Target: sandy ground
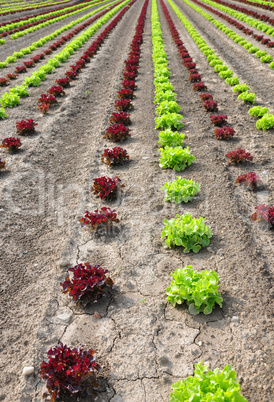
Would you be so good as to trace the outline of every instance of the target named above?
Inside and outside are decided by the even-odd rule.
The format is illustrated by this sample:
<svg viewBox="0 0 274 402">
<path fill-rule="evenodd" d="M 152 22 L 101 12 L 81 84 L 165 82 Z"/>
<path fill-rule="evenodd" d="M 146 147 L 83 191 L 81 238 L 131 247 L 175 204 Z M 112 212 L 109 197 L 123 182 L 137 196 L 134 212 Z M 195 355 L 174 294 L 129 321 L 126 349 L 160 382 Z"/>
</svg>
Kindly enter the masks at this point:
<svg viewBox="0 0 274 402">
<path fill-rule="evenodd" d="M 220 113 L 227 114 L 229 123 L 236 131 L 235 139 L 230 142 L 214 141 L 213 129 L 198 97 L 193 91 L 172 40 L 159 4 L 160 17 L 173 85 L 184 117 L 185 145 L 189 146 L 197 161 L 182 173 L 159 169 L 158 133 L 154 128 L 155 113 L 151 43 L 150 3 L 146 21 L 134 109 L 131 114 L 132 138 L 122 145 L 128 151 L 131 160 L 128 164 L 111 170 L 100 162 L 102 150 L 113 145 L 103 138 L 122 78 L 123 62 L 126 58 L 143 2 L 138 0 L 125 15 L 95 57 L 49 115 L 42 117 L 36 106 L 37 98 L 51 86 L 91 43 L 92 39 L 37 88 L 30 89 L 31 96 L 18 108 L 8 110 L 9 118 L 0 122 L 1 138 L 16 135 L 15 122 L 25 118 L 33 118 L 38 123 L 36 135 L 22 138 L 22 150 L 13 156 L 1 149 L 0 157 L 6 161 L 7 171 L 0 174 L 1 258 L 1 382 L 0 401 L 40 401 L 46 386 L 36 375 L 48 349 L 61 340 L 69 345 L 95 349 L 102 369 L 97 401 L 144 402 L 168 401 L 172 383 L 193 373 L 193 363 L 203 360 L 213 368 L 232 364 L 236 371 L 245 397 L 252 402 L 271 402 L 271 387 L 273 348 L 271 337 L 271 265 L 273 253 L 273 233 L 251 223 L 249 217 L 258 203 L 265 202 L 273 206 L 273 131 L 259 132 L 248 110 L 211 68 L 170 8 L 171 15 L 210 92 L 218 103 Z M 268 103 L 273 113 L 273 72 L 249 55 L 181 2 L 176 0 L 177 5 L 218 54 L 257 95 L 259 105 Z M 174 308 L 166 302 L 165 290 L 171 281 L 170 272 L 188 264 L 197 269 L 215 269 L 220 277 L 220 290 L 224 299 L 223 310 L 216 308 L 210 316 L 190 316 L 185 307 Z M 67 268 L 86 261 L 108 268 L 116 286 L 99 302 L 86 309 L 79 309 L 62 292 L 59 284 L 66 276 Z M 203 216 L 214 233 L 210 246 L 196 254 L 184 254 L 179 248 L 168 250 L 161 239 L 162 221 L 190 211 L 196 217 Z M 104 205 L 116 208 L 120 222 L 108 236 L 97 236 L 80 227 L 79 220 L 86 210 L 93 210 Z M 201 183 L 201 191 L 195 200 L 188 204 L 175 206 L 164 202 L 162 184 L 178 175 Z M 106 203 L 95 198 L 89 190 L 93 179 L 102 175 L 119 176 L 126 188 L 116 202 Z M 267 184 L 265 191 L 253 193 L 234 185 L 237 174 L 255 170 Z M 255 158 L 249 165 L 228 167 L 225 153 L 240 146 L 247 149 Z M 35 367 L 35 375 L 23 377 L 22 368 L 31 365 Z M 96 318 L 94 312 L 100 313 L 101 319 Z"/>
</svg>

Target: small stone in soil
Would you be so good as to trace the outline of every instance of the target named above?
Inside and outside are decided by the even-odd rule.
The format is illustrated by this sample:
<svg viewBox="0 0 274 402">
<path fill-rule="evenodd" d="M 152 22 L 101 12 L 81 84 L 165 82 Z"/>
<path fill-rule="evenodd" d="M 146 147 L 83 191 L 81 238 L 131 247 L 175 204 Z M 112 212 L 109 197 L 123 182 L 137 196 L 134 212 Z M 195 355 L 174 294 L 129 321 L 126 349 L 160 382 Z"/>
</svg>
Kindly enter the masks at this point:
<svg viewBox="0 0 274 402">
<path fill-rule="evenodd" d="M 28 367 L 24 367 L 23 370 L 23 375 L 29 375 L 33 373 L 34 373 L 34 367 L 30 366 Z"/>
</svg>

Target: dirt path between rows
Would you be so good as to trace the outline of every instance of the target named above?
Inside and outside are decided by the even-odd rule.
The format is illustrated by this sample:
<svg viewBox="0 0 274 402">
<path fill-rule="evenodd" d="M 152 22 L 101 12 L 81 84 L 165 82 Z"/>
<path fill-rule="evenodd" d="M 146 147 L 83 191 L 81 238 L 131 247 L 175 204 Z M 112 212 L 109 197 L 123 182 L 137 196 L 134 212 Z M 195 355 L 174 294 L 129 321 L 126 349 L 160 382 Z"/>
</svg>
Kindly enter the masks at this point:
<svg viewBox="0 0 274 402">
<path fill-rule="evenodd" d="M 47 117 L 41 117 L 36 110 L 35 98 L 48 88 L 66 67 L 59 68 L 41 87 L 31 90 L 31 98 L 11 112 L 8 120 L 0 123 L 6 132 L 12 132 L 15 122 L 27 113 L 39 122 L 39 135 L 25 140 L 23 150 L 16 155 L 5 157 L 10 169 L 1 176 L 1 256 L 4 262 L 1 313 L 5 320 L 0 343 L 6 345 L 1 352 L 1 399 L 7 401 L 40 401 L 46 385 L 36 375 L 47 350 L 61 340 L 69 345 L 95 349 L 102 369 L 98 402 L 167 402 L 171 384 L 193 373 L 193 363 L 203 360 L 213 368 L 231 363 L 237 372 L 245 397 L 251 402 L 270 402 L 272 393 L 270 360 L 274 350 L 271 341 L 271 292 L 270 275 L 273 246 L 272 234 L 262 230 L 250 223 L 249 217 L 259 200 L 273 204 L 273 132 L 261 133 L 256 130 L 254 121 L 229 89 L 212 70 L 171 10 L 171 15 L 205 82 L 218 103 L 220 112 L 228 114 L 231 125 L 236 131 L 236 137 L 230 144 L 213 140 L 213 130 L 197 94 L 194 94 L 169 33 L 166 22 L 158 4 L 171 75 L 184 118 L 185 145 L 189 145 L 197 161 L 182 174 L 160 169 L 157 135 L 154 125 L 154 109 L 153 66 L 151 58 L 151 42 L 150 3 L 146 21 L 134 109 L 131 114 L 132 138 L 122 145 L 131 156 L 129 164 L 111 171 L 99 161 L 103 149 L 113 145 L 102 138 L 122 79 L 123 66 L 143 2 L 137 1 L 114 30 L 58 108 Z M 196 269 L 214 269 L 219 273 L 224 306 L 209 316 L 190 316 L 185 307 L 174 308 L 166 302 L 165 290 L 171 281 L 170 272 L 189 263 Z M 59 282 L 65 278 L 68 267 L 87 261 L 101 265 L 109 270 L 116 286 L 102 300 L 88 309 L 80 310 L 61 293 Z M 203 216 L 214 233 L 210 246 L 196 254 L 183 254 L 179 248 L 168 250 L 161 239 L 162 221 L 190 211 L 196 217 Z M 268 182 L 267 192 L 253 194 L 235 187 L 234 182 L 239 172 L 249 171 L 249 166 L 227 168 L 225 153 L 239 146 L 245 147 L 255 156 L 251 167 Z M 87 209 L 91 211 L 103 205 L 115 208 L 121 221 L 110 235 L 97 237 L 79 226 L 78 220 Z M 191 179 L 201 184 L 201 190 L 197 198 L 189 204 L 176 206 L 163 202 L 164 194 L 160 189 L 165 181 L 172 180 L 176 175 Z M 119 176 L 126 188 L 117 201 L 111 204 L 99 201 L 90 192 L 92 179 L 103 175 Z M 237 69 L 256 86 L 252 64 L 236 53 Z M 35 365 L 35 375 L 25 378 L 21 374 L 24 365 Z M 255 91 L 263 99 L 269 96 L 263 82 Z M 221 44 L 219 50 L 226 56 L 225 45 Z M 94 317 L 96 311 L 102 319 Z"/>
</svg>

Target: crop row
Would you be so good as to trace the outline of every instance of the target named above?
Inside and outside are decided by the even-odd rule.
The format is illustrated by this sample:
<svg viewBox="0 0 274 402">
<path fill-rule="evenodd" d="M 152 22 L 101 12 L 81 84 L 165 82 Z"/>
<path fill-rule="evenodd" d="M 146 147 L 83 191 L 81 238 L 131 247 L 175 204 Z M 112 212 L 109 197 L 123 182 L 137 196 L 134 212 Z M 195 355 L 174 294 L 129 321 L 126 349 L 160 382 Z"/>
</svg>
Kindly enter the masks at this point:
<svg viewBox="0 0 274 402">
<path fill-rule="evenodd" d="M 229 7 L 227 7 L 228 3 L 226 3 L 223 6 L 224 2 L 220 1 L 220 0 L 212 2 L 209 0 L 203 0 L 204 3 L 212 6 L 220 10 L 225 12 L 230 15 L 244 22 L 245 22 L 255 28 L 272 36 L 274 36 L 274 28 L 270 27 L 270 26 L 259 21 L 251 17 L 247 17 L 246 15 L 241 12 L 234 11 Z M 264 17 L 259 15 L 258 13 L 252 12 L 250 11 L 250 15 L 254 16 L 255 18 L 259 19 L 259 16 L 264 20 Z M 271 19 L 267 21 L 272 25 L 274 25 L 274 20 Z M 235 8 L 237 7 L 236 5 Z"/>
<path fill-rule="evenodd" d="M 216 303 L 221 307 L 223 299 L 218 292 L 218 274 L 213 271 L 196 272 L 190 264 L 183 269 L 177 269 L 170 275 L 174 278 L 167 290 L 168 299 L 174 306 L 187 302 L 189 313 L 194 314 L 204 313 L 209 315 Z M 226 387 L 217 380 L 220 375 L 227 381 L 232 370 L 231 366 L 227 366 L 221 371 L 216 368 L 216 378 L 212 376 L 213 372 L 201 363 L 195 364 L 194 376 L 178 382 L 172 385 L 173 391 L 170 396 L 170 402 L 205 398 L 210 395 L 229 399 L 232 395 L 241 401 L 247 400 L 239 394 L 240 388 L 235 371 L 229 394 Z M 208 245 L 212 236 L 210 228 L 206 226 L 203 218 L 193 218 L 189 212 L 183 215 L 177 214 L 175 218 L 169 220 L 165 219 L 162 234 L 168 247 L 182 246 L 185 253 L 192 251 L 196 253 L 203 247 Z M 169 73 L 157 8 L 157 1 L 152 0 L 152 33 L 155 93 L 156 113 L 163 112 L 162 117 L 170 115 L 170 110 L 167 106 L 175 106 L 175 101 L 159 100 L 159 92 L 164 99 L 166 94 L 175 96 L 169 80 Z M 160 168 L 172 168 L 176 171 L 183 170 L 196 160 L 189 152 L 188 147 L 184 149 L 182 145 L 183 134 L 181 134 L 181 144 L 172 143 L 172 139 L 179 139 L 177 130 L 178 126 L 171 123 L 167 126 L 158 126 L 156 117 L 156 128 L 166 128 L 164 132 L 160 133 L 160 141 L 163 146 L 160 159 Z M 179 194 L 187 195 L 184 202 L 192 200 L 199 190 L 199 185 L 191 180 L 186 180 L 178 176 L 176 181 L 169 183 L 165 183 L 164 189 L 168 195 L 167 200 L 177 202 Z M 163 2 L 161 1 L 162 6 L 172 32 L 175 43 L 180 52 L 187 52 Z M 168 142 L 172 146 L 162 143 L 163 133 L 167 135 Z M 199 376 L 199 372 L 204 374 Z M 211 384 L 208 388 L 209 380 Z"/>
<path fill-rule="evenodd" d="M 193 89 L 196 90 L 198 85 L 200 90 L 207 89 L 201 80 L 201 76 L 196 69 L 196 65 L 193 61 L 187 49 L 182 45 L 181 40 L 167 9 L 162 0 L 161 3 L 171 31 L 172 36 L 184 65 L 187 69 L 190 75 L 189 78 L 190 82 L 195 82 L 199 84 L 193 84 Z M 228 140 L 234 136 L 235 132 L 231 127 L 227 126 L 227 115 L 220 114 L 218 115 L 210 115 L 209 117 L 212 124 L 218 127 L 214 129 L 215 139 L 220 140 Z M 250 190 L 258 190 L 264 188 L 264 185 L 260 178 L 253 171 L 240 176 L 236 179 L 236 183 L 247 185 Z M 228 152 L 226 156 L 231 159 L 229 163 L 240 163 L 254 159 L 251 155 L 243 149 L 239 148 L 235 151 Z M 203 93 L 199 95 L 203 102 L 203 106 L 207 112 L 218 112 L 218 107 L 217 102 L 214 101 L 212 95 L 208 93 Z M 254 107 L 250 109 L 249 114 L 258 117 L 262 116 L 268 112 L 268 108 Z M 235 85 L 234 90 L 243 93 L 250 88 L 245 84 L 240 85 Z"/>
<path fill-rule="evenodd" d="M 39 23 L 38 25 L 31 27 L 19 32 L 15 33 L 11 35 L 11 39 L 16 39 L 23 36 L 36 31 L 40 29 L 50 25 L 56 22 L 58 22 L 87 10 L 101 3 L 101 0 L 97 3 L 93 4 L 89 4 L 89 5 L 68 13 L 64 15 L 57 17 L 54 18 L 42 23 Z"/>
<path fill-rule="evenodd" d="M 273 5 L 272 7 L 270 2 L 262 0 L 236 0 L 239 2 L 244 4 L 249 5 L 260 8 L 267 10 L 273 11 L 274 9 Z"/>
<path fill-rule="evenodd" d="M 41 5 L 41 3 L 32 4 L 31 6 L 26 5 L 25 7 L 15 8 L 11 8 L 7 10 L 0 12 L 0 15 L 14 14 L 28 10 L 32 10 L 40 8 L 48 7 L 54 4 L 55 5 L 57 5 L 70 2 L 70 0 L 62 0 L 64 1 L 52 2 L 46 2 Z"/>
<path fill-rule="evenodd" d="M 248 9 L 241 7 L 238 6 L 231 3 L 224 2 L 223 0 L 214 0 L 214 3 L 225 6 L 226 9 L 233 9 L 240 12 L 251 16 L 261 21 L 267 22 L 272 25 L 274 25 L 274 19 L 271 18 L 266 15 L 262 15 L 258 13 Z"/>
<path fill-rule="evenodd" d="M 108 7 L 99 13 L 94 17 L 87 21 L 71 32 L 67 35 L 62 37 L 59 41 L 55 42 L 46 49 L 41 53 L 24 62 L 22 66 L 17 66 L 13 73 L 7 73 L 6 77 L 0 78 L 0 86 L 6 86 L 10 84 L 10 80 L 16 80 L 19 74 L 27 72 L 27 68 L 31 68 L 35 66 L 35 64 L 39 62 L 44 59 L 45 55 L 52 54 L 54 50 L 61 47 L 62 45 L 71 39 L 82 30 L 94 22 L 94 21 L 102 16 L 119 4 L 120 3 L 116 3 L 110 6 L 110 2 Z M 41 72 L 36 71 L 32 77 L 26 77 L 24 82 L 29 84 L 29 86 L 39 86 L 41 82 L 45 77 Z M 0 115 L 1 118 L 1 112 Z"/>
<path fill-rule="evenodd" d="M 96 363 L 93 350 L 85 351 L 80 347 L 72 350 L 61 342 L 48 351 L 48 360 L 41 363 L 40 376 L 47 381 L 47 387 L 52 397 L 52 401 L 59 397 L 72 394 L 82 395 L 87 391 L 92 392 L 97 386 L 95 372 L 100 372 L 100 365 Z M 113 283 L 112 279 L 107 276 L 108 271 L 97 264 L 93 266 L 89 263 L 83 263 L 69 269 L 73 276 L 67 276 L 64 282 L 60 284 L 64 293 L 68 293 L 77 304 L 82 307 L 97 300 L 108 287 L 112 287 Z M 136 88 L 135 81 L 138 74 L 138 67 L 146 12 L 149 0 L 146 0 L 139 17 L 135 35 L 131 43 L 129 56 L 125 63 L 124 80 L 122 84 L 122 88 L 117 94 L 118 99 L 115 103 L 115 108 L 125 110 L 123 101 L 127 101 L 126 111 L 131 108 L 130 103 L 133 97 L 133 92 Z M 85 215 L 80 221 L 82 225 L 86 225 L 93 230 L 104 225 L 108 227 L 113 222 L 119 222 L 116 212 L 104 206 L 100 211 L 96 210 L 92 213 L 87 211 Z M 120 180 L 117 176 L 113 178 L 102 177 L 94 179 L 94 185 L 91 190 L 99 197 L 106 200 L 112 200 L 117 194 L 117 189 L 122 187 Z M 123 120 L 125 124 L 129 123 L 129 118 L 124 115 L 128 114 L 123 112 L 117 113 L 112 113 L 111 125 L 106 131 L 105 137 L 113 141 L 125 140 L 129 134 L 125 135 L 127 128 L 119 119 L 123 116 L 127 118 L 127 123 Z M 125 150 L 116 147 L 112 150 L 106 149 L 102 155 L 102 161 L 112 166 L 116 163 L 121 163 L 128 158 Z M 59 367 L 69 362 L 73 370 L 60 370 Z M 123 127 L 123 133 L 117 136 L 117 125 Z M 77 377 L 73 367 L 78 366 L 81 361 L 81 369 L 77 369 Z M 83 382 L 83 378 L 90 380 Z M 130 5 L 136 1 L 133 0 Z"/>
<path fill-rule="evenodd" d="M 7 26 L 5 25 L 13 24 L 28 20 L 32 18 L 40 17 L 42 18 L 47 14 L 51 12 L 58 12 L 63 10 L 68 7 L 67 6 L 67 5 L 61 7 L 52 9 L 48 11 L 43 11 L 39 13 L 26 16 L 22 17 L 18 17 L 10 21 L 7 21 L 0 23 L 0 27 Z M 81 2 L 80 3 L 79 1 L 78 6 L 81 4 L 86 2 L 86 0 Z M 3 32 L 2 29 L 1 32 Z"/>
<path fill-rule="evenodd" d="M 265 63 L 270 63 L 269 67 L 274 70 L 274 64 L 272 55 L 268 55 L 266 51 L 261 50 L 257 47 L 253 46 L 253 44 L 249 42 L 245 39 L 237 34 L 231 29 L 226 26 L 219 21 L 214 19 L 212 16 L 205 12 L 199 7 L 193 4 L 188 0 L 181 0 L 184 2 L 203 17 L 220 30 L 226 35 L 245 49 L 249 53 L 260 59 L 260 62 Z M 198 0 L 194 0 L 194 1 L 198 3 Z"/>
<path fill-rule="evenodd" d="M 91 2 L 85 2 L 84 5 L 78 5 L 64 8 L 60 11 L 57 11 L 46 13 L 37 17 L 33 17 L 26 19 L 14 23 L 2 25 L 2 28 L 0 28 L 0 38 L 3 37 L 13 34 L 39 24 L 50 20 L 56 17 L 59 17 L 64 15 L 73 10 L 76 11 L 76 10 L 80 10 L 86 6 L 85 5 L 90 4 L 94 3 L 99 4 L 94 1 L 93 1 Z"/>
<path fill-rule="evenodd" d="M 46 43 L 52 40 L 59 35 L 65 31 L 82 22 L 102 10 L 108 11 L 109 6 L 111 8 L 113 4 L 120 4 L 115 1 L 107 4 L 91 12 L 68 24 L 57 30 L 51 34 L 44 37 L 37 41 L 32 43 L 29 47 L 21 49 L 19 52 L 14 52 L 12 56 L 8 56 L 4 62 L 0 62 L 0 68 L 4 68 L 9 64 L 14 63 L 18 59 L 23 57 L 24 55 L 29 54 L 36 50 L 38 47 L 42 47 Z M 76 29 L 65 36 L 62 36 L 58 42 L 62 41 L 63 43 L 59 43 L 57 47 L 60 47 L 64 42 L 72 38 L 75 33 L 79 32 L 103 14 L 105 12 L 97 14 L 92 20 L 89 20 Z M 49 49 L 53 46 L 55 45 L 51 45 Z M 51 54 L 48 51 L 47 54 Z"/>
<path fill-rule="evenodd" d="M 270 48 L 274 47 L 274 41 L 270 41 L 272 40 L 268 38 L 266 38 L 262 35 L 254 34 L 254 32 L 250 29 L 246 27 L 242 24 L 233 19 L 225 14 L 222 13 L 218 11 L 214 8 L 207 5 L 197 0 L 191 0 L 194 2 L 199 5 L 200 5 L 208 10 L 213 13 L 217 15 L 221 18 L 225 20 L 230 24 L 234 26 L 245 34 L 248 35 L 252 35 L 257 41 L 266 46 Z M 247 49 L 254 48 L 253 44 L 251 43 L 245 43 L 243 38 L 239 39 L 241 37 L 237 38 L 237 43 L 242 44 L 240 43 L 244 43 L 244 45 L 243 46 Z M 252 51 L 255 55 L 256 57 L 256 52 Z M 257 52 L 259 51 L 261 50 L 257 50 Z"/>
<path fill-rule="evenodd" d="M 210 66 L 213 67 L 220 77 L 225 80 L 228 85 L 232 86 L 239 85 L 239 78 L 233 76 L 233 70 L 228 68 L 221 59 L 221 58 L 216 55 L 213 49 L 208 46 L 206 41 L 201 37 L 193 26 L 188 20 L 180 11 L 178 7 L 171 0 L 167 0 L 173 10 L 179 19 L 187 30 L 190 36 L 194 41 L 197 45 L 200 51 L 205 55 Z M 257 116 L 261 117 L 260 113 L 263 113 L 262 118 L 257 121 L 256 126 L 259 129 L 266 130 L 271 129 L 274 125 L 274 115 L 269 113 L 267 108 L 263 108 L 257 107 L 261 110 Z M 241 93 L 238 97 L 245 103 L 255 103 L 256 94 L 248 92 L 249 86 L 246 84 L 240 84 L 244 86 L 239 88 Z M 188 0 L 183 0 L 186 2 Z"/>
</svg>

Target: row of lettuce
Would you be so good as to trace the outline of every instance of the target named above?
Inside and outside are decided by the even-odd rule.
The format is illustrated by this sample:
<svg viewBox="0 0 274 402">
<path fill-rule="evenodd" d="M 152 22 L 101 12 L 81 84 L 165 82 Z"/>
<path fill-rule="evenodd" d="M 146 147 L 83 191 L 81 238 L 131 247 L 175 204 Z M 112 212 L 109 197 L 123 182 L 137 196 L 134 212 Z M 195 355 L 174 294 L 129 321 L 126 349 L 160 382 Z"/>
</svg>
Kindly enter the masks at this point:
<svg viewBox="0 0 274 402">
<path fill-rule="evenodd" d="M 47 63 L 35 70 L 30 77 L 26 77 L 21 85 L 11 89 L 9 92 L 5 92 L 0 99 L 2 107 L 0 110 L 0 118 L 4 118 L 8 116 L 5 109 L 7 107 L 17 107 L 20 103 L 20 99 L 29 95 L 28 91 L 28 87 L 41 85 L 41 81 L 46 79 L 46 76 L 52 73 L 55 68 L 60 66 L 60 64 L 66 62 L 70 57 L 73 54 L 97 32 L 99 28 L 109 20 L 122 8 L 130 1 L 126 0 L 119 4 L 106 13 L 102 11 L 103 17 L 75 39 L 65 46 L 65 48 L 55 56 L 47 61 Z M 88 25 L 100 16 L 99 13 L 92 21 L 88 21 Z M 86 25 L 85 23 L 84 26 L 77 29 L 82 30 Z M 63 43 L 67 40 L 63 39 Z"/>
<path fill-rule="evenodd" d="M 57 22 L 59 22 L 65 19 L 73 16 L 86 11 L 87 10 L 101 3 L 101 1 L 100 1 L 96 3 L 92 3 L 84 7 L 79 7 L 75 10 L 70 12 L 66 12 L 62 15 L 54 18 L 51 18 L 46 21 L 30 27 L 23 30 L 21 30 L 10 35 L 11 40 L 12 39 L 16 39 L 18 38 L 34 32 L 42 28 L 44 28 L 48 26 Z M 1 39 L 1 44 L 5 43 L 5 39 Z"/>
<path fill-rule="evenodd" d="M 50 12 L 44 13 L 40 13 L 38 16 L 18 19 L 20 20 L 9 23 L 2 23 L 0 29 L 0 38 L 6 37 L 6 36 L 10 35 L 11 39 L 16 39 L 19 37 L 24 35 L 29 32 L 34 32 L 32 31 L 25 31 L 25 30 L 35 26 L 39 24 L 39 28 L 42 28 L 48 25 L 43 25 L 41 24 L 51 20 L 54 22 L 59 22 L 54 18 L 59 17 L 68 16 L 69 13 L 73 11 L 83 11 L 84 7 L 88 5 L 94 5 L 102 3 L 97 1 L 92 1 L 83 3 L 68 7 L 64 7 L 60 10 L 55 10 Z M 23 34 L 15 35 L 21 31 L 24 31 Z"/>
<path fill-rule="evenodd" d="M 61 1 L 54 2 L 52 1 L 47 1 L 42 4 L 40 2 L 31 4 L 32 5 L 27 4 L 23 6 L 21 4 L 18 8 L 17 6 L 13 7 L 6 8 L 1 11 L 0 10 L 0 15 L 5 15 L 14 14 L 26 11 L 27 10 L 32 10 L 40 8 L 49 7 L 53 5 L 54 4 L 55 6 L 61 4 L 70 2 L 72 0 L 63 0 Z"/>
<path fill-rule="evenodd" d="M 210 47 L 202 36 L 198 34 L 197 30 L 194 27 L 180 10 L 173 2 L 172 0 L 167 0 L 171 7 L 186 29 L 200 50 L 206 57 L 209 64 L 228 85 L 234 87 L 239 85 L 239 78 L 235 76 L 233 70 L 227 66 L 220 57 L 216 55 L 215 51 Z M 251 108 L 250 114 L 261 118 L 256 123 L 257 129 L 267 130 L 274 127 L 274 114 L 269 113 L 269 109 L 266 107 L 256 106 L 255 108 Z M 234 88 L 234 91 L 240 92 L 239 99 L 248 104 L 253 103 L 254 105 L 256 98 L 256 94 L 248 91 L 249 84 L 242 83 L 243 86 Z M 187 1 L 189 0 L 182 0 Z"/>
<path fill-rule="evenodd" d="M 245 49 L 251 54 L 258 58 L 261 62 L 266 64 L 270 63 L 269 66 L 272 69 L 274 69 L 273 57 L 263 50 L 261 50 L 250 42 L 249 42 L 244 38 L 237 34 L 231 29 L 219 21 L 215 19 L 209 14 L 205 12 L 199 7 L 194 4 L 188 0 L 181 0 L 199 14 L 216 27 L 220 30 L 226 35 Z M 192 0 L 201 5 L 202 5 L 202 1 Z M 274 28 L 268 28 L 271 30 L 274 32 Z M 207 1 L 210 3 L 214 4 L 214 2 Z"/>
<path fill-rule="evenodd" d="M 156 128 L 163 129 L 159 136 L 159 141 L 162 146 L 160 160 L 160 168 L 171 168 L 177 171 L 181 171 L 195 162 L 195 158 L 190 152 L 189 147 L 183 148 L 184 135 L 177 132 L 183 127 L 182 116 L 179 112 L 181 108 L 176 101 L 176 95 L 169 79 L 170 73 L 159 18 L 156 0 L 152 0 L 152 36 L 155 92 L 156 114 L 159 115 L 155 118 Z M 172 274 L 173 280 L 167 291 L 168 299 L 173 305 L 187 303 L 189 312 L 193 314 L 203 313 L 210 314 L 215 304 L 222 306 L 222 298 L 218 291 L 218 274 L 214 271 L 204 270 L 200 272 L 193 270 L 191 264 L 182 269 L 178 268 Z M 239 394 L 240 388 L 235 372 L 229 364 L 223 370 L 215 369 L 214 373 L 200 363 L 195 365 L 194 376 L 177 382 L 171 386 L 173 390 L 170 396 L 170 402 L 198 399 L 207 399 L 209 395 L 222 398 L 237 398 L 242 401 L 247 400 Z M 185 253 L 192 251 L 196 253 L 203 247 L 209 245 L 212 234 L 210 229 L 205 223 L 204 218 L 200 217 L 196 220 L 189 212 L 169 220 L 165 219 L 162 235 L 168 248 L 177 246 L 182 247 Z M 187 180 L 178 176 L 174 182 L 166 182 L 163 189 L 166 193 L 166 200 L 173 202 L 189 202 L 198 192 L 201 186 L 192 180 Z M 182 52 L 187 51 L 180 39 L 178 32 L 174 32 L 175 28 L 163 3 L 161 2 L 176 44 Z M 220 375 L 224 380 L 223 384 L 219 381 Z M 227 385 L 230 381 L 230 388 L 228 392 Z"/>
</svg>

